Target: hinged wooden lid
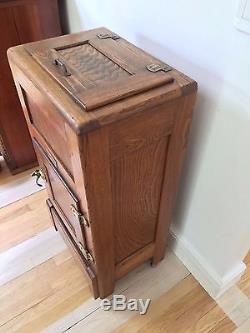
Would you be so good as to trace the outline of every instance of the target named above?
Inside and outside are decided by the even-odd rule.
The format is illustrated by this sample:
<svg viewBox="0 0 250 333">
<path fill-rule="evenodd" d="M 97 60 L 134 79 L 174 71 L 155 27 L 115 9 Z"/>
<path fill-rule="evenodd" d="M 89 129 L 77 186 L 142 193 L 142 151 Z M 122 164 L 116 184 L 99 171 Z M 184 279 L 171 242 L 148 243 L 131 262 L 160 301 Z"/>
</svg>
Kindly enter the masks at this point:
<svg viewBox="0 0 250 333">
<path fill-rule="evenodd" d="M 26 49 L 32 56 L 72 97 L 78 103 L 87 111 L 91 111 L 99 107 L 143 92 L 172 82 L 171 71 L 171 67 L 160 62 L 136 47 L 105 28 L 101 28 L 84 32 L 74 35 L 68 35 L 39 42 L 32 43 L 25 45 Z"/>
</svg>

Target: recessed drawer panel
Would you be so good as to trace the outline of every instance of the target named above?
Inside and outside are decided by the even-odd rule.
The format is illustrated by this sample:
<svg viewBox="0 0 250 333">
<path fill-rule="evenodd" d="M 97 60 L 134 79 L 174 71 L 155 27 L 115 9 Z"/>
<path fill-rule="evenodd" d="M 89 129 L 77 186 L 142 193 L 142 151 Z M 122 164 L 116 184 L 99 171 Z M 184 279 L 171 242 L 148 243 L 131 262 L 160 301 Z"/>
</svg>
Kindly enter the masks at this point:
<svg viewBox="0 0 250 333">
<path fill-rule="evenodd" d="M 57 156 L 51 148 L 42 137 L 35 128 L 31 127 L 30 126 L 31 132 L 31 133 L 33 144 L 35 140 L 42 150 L 46 152 L 46 155 L 65 180 L 70 187 L 70 188 L 74 188 L 75 185 L 73 175 L 71 175 L 58 158 Z"/>
<path fill-rule="evenodd" d="M 68 230 L 77 242 L 81 242 L 81 244 L 85 245 L 84 232 L 84 228 L 88 226 L 88 221 L 86 217 L 86 212 L 82 212 L 80 208 L 80 204 L 78 199 L 63 177 L 57 169 L 50 160 L 46 152 L 40 145 L 36 140 L 33 140 L 34 146 L 36 150 L 43 165 L 42 166 L 46 174 L 47 185 L 51 196 L 57 207 L 62 213 L 64 215 L 67 222 L 66 226 Z"/>
<path fill-rule="evenodd" d="M 53 205 L 48 198 L 47 203 L 51 216 L 51 217 L 56 228 L 60 233 L 72 254 L 75 259 L 80 263 L 80 266 L 88 280 L 90 286 L 92 290 L 92 292 L 95 298 L 99 298 L 99 293 L 98 289 L 97 278 L 94 272 L 82 254 L 81 251 L 72 237 L 69 233 L 64 223 L 56 210 L 53 206 Z"/>
<path fill-rule="evenodd" d="M 32 127 L 34 127 L 39 134 L 54 153 L 63 165 L 67 172 L 72 175 L 72 166 L 69 152 L 70 150 L 68 143 L 67 135 L 65 130 L 64 121 L 57 113 L 54 106 L 49 103 L 40 93 L 36 88 L 32 88 L 32 97 L 22 88 L 22 92 L 27 110 L 28 116 Z"/>
</svg>

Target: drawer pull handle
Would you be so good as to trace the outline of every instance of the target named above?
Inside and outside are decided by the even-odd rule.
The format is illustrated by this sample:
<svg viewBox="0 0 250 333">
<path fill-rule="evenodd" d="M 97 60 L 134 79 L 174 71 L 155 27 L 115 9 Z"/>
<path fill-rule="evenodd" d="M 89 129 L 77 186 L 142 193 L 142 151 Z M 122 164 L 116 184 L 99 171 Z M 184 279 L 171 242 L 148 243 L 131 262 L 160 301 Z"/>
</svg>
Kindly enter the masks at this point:
<svg viewBox="0 0 250 333">
<path fill-rule="evenodd" d="M 45 182 L 46 182 L 46 178 L 45 174 L 42 169 L 38 170 L 35 170 L 31 175 L 32 177 L 36 177 L 36 184 L 40 187 L 44 187 L 42 186 L 44 185 L 39 183 L 40 178 Z"/>
<path fill-rule="evenodd" d="M 75 208 L 75 207 L 72 203 L 71 208 L 71 210 L 74 216 L 79 220 L 80 224 L 84 225 L 85 227 L 89 227 L 89 223 L 85 216 Z"/>
<path fill-rule="evenodd" d="M 78 245 L 80 250 L 87 262 L 94 262 L 94 260 L 91 254 L 86 250 L 82 244 L 82 243 L 79 242 Z"/>
<path fill-rule="evenodd" d="M 71 73 L 68 69 L 64 62 L 63 61 L 59 59 L 55 59 L 53 62 L 62 72 L 64 76 L 70 76 L 71 74 Z"/>
</svg>

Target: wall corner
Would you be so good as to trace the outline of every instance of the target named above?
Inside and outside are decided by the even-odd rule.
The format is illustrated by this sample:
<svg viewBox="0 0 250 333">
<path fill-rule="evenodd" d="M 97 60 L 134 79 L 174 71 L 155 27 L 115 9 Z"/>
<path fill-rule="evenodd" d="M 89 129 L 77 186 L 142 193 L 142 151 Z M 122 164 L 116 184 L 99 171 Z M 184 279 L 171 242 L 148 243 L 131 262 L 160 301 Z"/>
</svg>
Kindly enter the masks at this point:
<svg viewBox="0 0 250 333">
<path fill-rule="evenodd" d="M 191 273 L 194 277 L 213 299 L 217 299 L 225 292 L 239 281 L 246 268 L 246 266 L 242 261 L 233 267 L 229 273 L 224 276 L 219 276 L 214 270 L 207 262 L 205 258 L 201 256 L 198 252 L 188 240 L 181 236 L 179 236 L 172 226 L 171 228 L 170 233 L 169 245 L 171 249 L 175 254 L 182 262 Z"/>
</svg>

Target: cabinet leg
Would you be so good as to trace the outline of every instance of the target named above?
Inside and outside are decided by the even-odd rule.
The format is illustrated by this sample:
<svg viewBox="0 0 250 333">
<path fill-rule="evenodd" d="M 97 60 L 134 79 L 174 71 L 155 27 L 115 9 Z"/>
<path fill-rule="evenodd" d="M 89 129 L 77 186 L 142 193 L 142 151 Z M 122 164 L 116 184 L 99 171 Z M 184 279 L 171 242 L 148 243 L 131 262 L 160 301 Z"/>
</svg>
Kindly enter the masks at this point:
<svg viewBox="0 0 250 333">
<path fill-rule="evenodd" d="M 167 240 L 168 236 L 166 232 L 166 235 L 162 235 L 161 240 L 160 238 L 158 242 L 156 242 L 154 253 L 151 264 L 154 267 L 162 260 L 164 259 L 166 251 L 167 245 Z"/>
<path fill-rule="evenodd" d="M 159 255 L 152 258 L 151 262 L 151 266 L 153 267 L 157 266 L 158 263 L 163 260 L 165 255 L 165 251 L 164 250 L 164 254 L 160 256 Z"/>
</svg>

